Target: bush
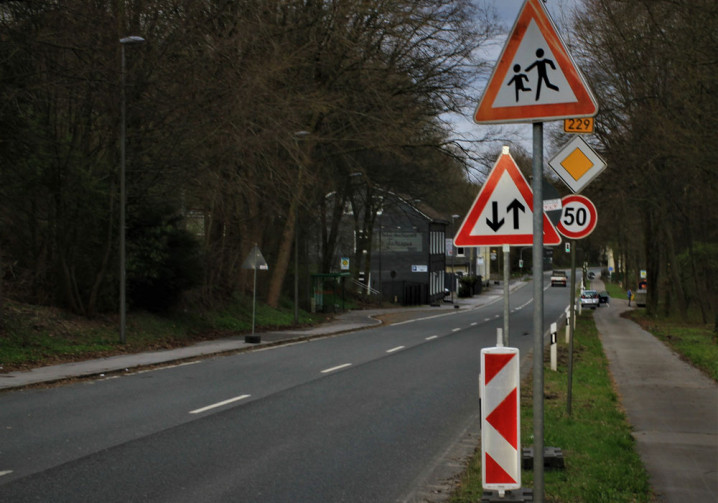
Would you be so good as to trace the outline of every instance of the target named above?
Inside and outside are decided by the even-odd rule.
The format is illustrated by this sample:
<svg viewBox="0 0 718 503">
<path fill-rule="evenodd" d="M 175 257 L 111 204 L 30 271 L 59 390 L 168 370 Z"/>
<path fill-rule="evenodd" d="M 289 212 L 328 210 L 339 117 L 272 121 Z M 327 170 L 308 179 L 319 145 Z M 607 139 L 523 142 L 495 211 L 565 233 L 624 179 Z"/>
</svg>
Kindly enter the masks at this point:
<svg viewBox="0 0 718 503">
<path fill-rule="evenodd" d="M 198 242 L 192 234 L 181 227 L 182 218 L 169 213 L 167 208 L 144 211 L 128 233 L 127 275 L 129 303 L 134 307 L 156 312 L 166 311 L 177 305 L 181 297 L 182 292 L 199 284 L 202 277 L 202 268 Z"/>
<path fill-rule="evenodd" d="M 460 284 L 459 289 L 458 296 L 464 298 L 473 296 L 474 294 L 481 293 L 481 285 L 480 276 L 471 275 L 467 276 L 460 277 Z"/>
</svg>

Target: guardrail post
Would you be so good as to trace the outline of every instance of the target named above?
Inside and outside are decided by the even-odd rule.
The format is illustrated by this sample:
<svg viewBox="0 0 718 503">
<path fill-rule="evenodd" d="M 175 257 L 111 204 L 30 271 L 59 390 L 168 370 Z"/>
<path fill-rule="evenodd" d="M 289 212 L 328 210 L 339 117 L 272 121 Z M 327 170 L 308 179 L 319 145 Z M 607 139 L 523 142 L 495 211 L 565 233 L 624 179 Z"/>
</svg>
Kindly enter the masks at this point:
<svg viewBox="0 0 718 503">
<path fill-rule="evenodd" d="M 566 312 L 566 318 L 565 337 L 565 341 L 568 345 L 569 342 L 570 334 L 570 328 L 572 320 L 571 319 L 571 311 L 569 308 Z"/>
<path fill-rule="evenodd" d="M 556 337 L 558 329 L 556 327 L 556 321 L 551 324 L 551 370 L 556 371 L 558 368 L 558 355 L 556 349 Z"/>
</svg>

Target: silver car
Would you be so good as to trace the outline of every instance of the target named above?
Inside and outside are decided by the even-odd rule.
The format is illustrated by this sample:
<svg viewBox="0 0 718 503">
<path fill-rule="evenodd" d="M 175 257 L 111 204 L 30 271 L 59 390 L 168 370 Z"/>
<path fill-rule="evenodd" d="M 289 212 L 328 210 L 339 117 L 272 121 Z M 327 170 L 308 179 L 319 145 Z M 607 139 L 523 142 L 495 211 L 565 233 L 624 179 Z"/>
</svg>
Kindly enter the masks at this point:
<svg viewBox="0 0 718 503">
<path fill-rule="evenodd" d="M 585 290 L 581 293 L 580 300 L 580 304 L 582 308 L 587 308 L 596 309 L 599 305 L 599 293 L 595 290 Z"/>
</svg>

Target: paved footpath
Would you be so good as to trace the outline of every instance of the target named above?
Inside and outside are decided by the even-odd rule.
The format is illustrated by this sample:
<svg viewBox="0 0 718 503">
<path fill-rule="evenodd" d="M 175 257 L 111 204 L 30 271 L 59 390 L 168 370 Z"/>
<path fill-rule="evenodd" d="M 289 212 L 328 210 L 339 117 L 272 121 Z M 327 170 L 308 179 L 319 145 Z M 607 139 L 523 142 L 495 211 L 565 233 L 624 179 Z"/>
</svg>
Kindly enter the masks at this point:
<svg viewBox="0 0 718 503">
<path fill-rule="evenodd" d="M 69 379 L 101 375 L 105 373 L 126 371 L 152 365 L 165 365 L 192 359 L 255 349 L 341 334 L 382 324 L 376 317 L 397 312 L 401 312 L 416 316 L 424 316 L 429 310 L 433 313 L 451 311 L 455 308 L 464 309 L 472 309 L 502 299 L 503 288 L 489 288 L 488 291 L 470 298 L 456 299 L 454 304 L 443 303 L 438 306 L 408 307 L 347 311 L 338 315 L 330 321 L 313 327 L 266 332 L 261 333 L 261 343 L 257 344 L 246 343 L 243 335 L 202 342 L 190 346 L 173 349 L 121 355 L 109 357 L 34 368 L 26 371 L 6 372 L 0 371 L 0 391 L 22 388 L 26 386 L 51 383 Z M 524 286 L 524 281 L 511 282 L 511 290 Z"/>
<path fill-rule="evenodd" d="M 597 309 L 594 316 L 610 369 L 637 443 L 638 451 L 648 472 L 657 502 L 674 503 L 700 503 L 718 502 L 718 384 L 682 360 L 660 341 L 635 323 L 619 316 L 629 308 L 624 299 L 611 299 L 610 307 Z"/>
</svg>

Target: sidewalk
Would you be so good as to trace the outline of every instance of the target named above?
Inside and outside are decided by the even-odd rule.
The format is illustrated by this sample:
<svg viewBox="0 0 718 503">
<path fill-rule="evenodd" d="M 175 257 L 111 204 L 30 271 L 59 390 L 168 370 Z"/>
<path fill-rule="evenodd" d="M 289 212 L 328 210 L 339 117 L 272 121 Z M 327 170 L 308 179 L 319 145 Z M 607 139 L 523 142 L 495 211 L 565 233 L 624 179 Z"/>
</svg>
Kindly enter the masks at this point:
<svg viewBox="0 0 718 503">
<path fill-rule="evenodd" d="M 611 299 L 610 307 L 597 309 L 594 317 L 620 399 L 632 427 L 638 450 L 650 477 L 650 482 L 659 503 L 718 502 L 718 384 L 682 360 L 660 341 L 631 321 L 619 316 L 629 308 L 625 299 Z"/>
<path fill-rule="evenodd" d="M 45 383 L 50 383 L 68 379 L 92 376 L 125 371 L 148 366 L 178 363 L 186 360 L 220 354 L 245 351 L 302 341 L 354 331 L 378 325 L 382 323 L 375 317 L 395 312 L 416 313 L 416 317 L 425 316 L 429 313 L 451 313 L 457 305 L 460 310 L 472 309 L 502 299 L 503 288 L 494 286 L 487 291 L 471 298 L 456 298 L 454 304 L 444 302 L 439 306 L 419 306 L 349 311 L 339 314 L 332 320 L 320 325 L 304 329 L 275 331 L 259 333 L 262 341 L 256 345 L 244 342 L 244 335 L 202 342 L 189 346 L 175 349 L 122 355 L 104 358 L 40 367 L 28 371 L 0 373 L 0 391 Z M 515 282 L 510 285 L 511 290 L 522 286 L 524 282 Z"/>
</svg>

